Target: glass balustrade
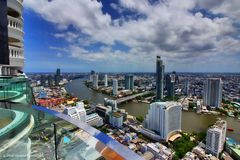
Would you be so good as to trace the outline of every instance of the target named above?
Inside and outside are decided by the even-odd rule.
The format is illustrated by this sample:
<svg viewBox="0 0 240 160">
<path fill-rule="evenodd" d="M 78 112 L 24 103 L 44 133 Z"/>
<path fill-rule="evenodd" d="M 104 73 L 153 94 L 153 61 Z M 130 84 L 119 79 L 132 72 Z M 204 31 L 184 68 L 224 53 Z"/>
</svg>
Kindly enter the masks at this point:
<svg viewBox="0 0 240 160">
<path fill-rule="evenodd" d="M 0 108 L 0 159 L 12 160 L 13 159 L 19 160 L 24 159 L 29 159 L 40 160 L 44 159 L 48 160 L 59 159 L 68 159 L 72 160 L 79 159 L 112 159 L 116 160 L 125 159 L 143 159 L 138 155 L 107 135 L 92 127 L 85 123 L 82 123 L 64 114 L 39 106 L 35 106 L 32 95 L 32 91 L 27 78 L 21 77 L 1 77 L 0 80 L 1 93 Z"/>
</svg>

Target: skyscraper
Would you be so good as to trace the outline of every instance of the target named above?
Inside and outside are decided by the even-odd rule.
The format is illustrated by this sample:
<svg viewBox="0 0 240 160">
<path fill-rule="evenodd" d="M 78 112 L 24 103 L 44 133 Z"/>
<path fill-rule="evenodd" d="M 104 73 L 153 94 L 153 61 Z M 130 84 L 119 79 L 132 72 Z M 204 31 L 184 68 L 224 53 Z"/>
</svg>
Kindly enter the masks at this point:
<svg viewBox="0 0 240 160">
<path fill-rule="evenodd" d="M 222 151 L 223 150 L 226 137 L 226 134 L 227 122 L 224 120 L 219 119 L 213 126 L 208 129 L 206 139 L 206 152 L 211 154 L 217 157 L 219 156 L 219 155 Z"/>
<path fill-rule="evenodd" d="M 130 75 L 130 90 L 134 90 L 134 76 L 132 75 Z"/>
<path fill-rule="evenodd" d="M 115 95 L 115 97 L 118 93 L 118 80 L 117 79 L 113 79 L 113 95 Z"/>
<path fill-rule="evenodd" d="M 104 81 L 105 87 L 108 87 L 108 78 L 107 74 L 105 74 Z"/>
<path fill-rule="evenodd" d="M 49 87 L 53 86 L 53 80 L 51 75 L 48 75 L 48 85 Z"/>
<path fill-rule="evenodd" d="M 125 89 L 129 89 L 132 90 L 134 89 L 134 76 L 132 75 L 125 75 Z"/>
<path fill-rule="evenodd" d="M 90 74 L 90 82 L 93 82 L 93 76 L 95 73 L 96 72 L 92 70 Z"/>
<path fill-rule="evenodd" d="M 189 96 L 189 80 L 187 79 L 185 80 L 184 89 L 184 94 L 187 96 Z"/>
<path fill-rule="evenodd" d="M 56 70 L 55 79 L 55 85 L 57 85 L 58 86 L 60 82 L 61 78 L 61 72 L 59 68 Z"/>
<path fill-rule="evenodd" d="M 162 100 L 163 98 L 163 86 L 164 76 L 164 72 L 165 66 L 163 65 L 163 61 L 162 61 L 160 56 L 157 56 L 156 65 L 156 99 L 158 100 Z"/>
<path fill-rule="evenodd" d="M 125 89 L 130 89 L 130 79 L 129 75 L 125 75 Z"/>
<path fill-rule="evenodd" d="M 175 80 L 175 75 L 173 74 L 168 74 L 166 77 L 166 81 L 167 95 L 169 98 L 174 98 L 175 92 L 174 88 Z"/>
<path fill-rule="evenodd" d="M 96 89 L 98 89 L 98 74 L 94 73 L 93 78 L 93 87 Z"/>
<path fill-rule="evenodd" d="M 42 74 L 40 80 L 41 86 L 46 86 L 46 76 Z"/>
<path fill-rule="evenodd" d="M 180 104 L 176 102 L 156 102 L 151 104 L 143 124 L 145 128 L 152 130 L 157 132 L 163 140 L 168 141 L 169 137 L 170 137 L 174 134 L 181 131 L 181 115 L 182 113 L 181 108 L 181 104 Z"/>
<path fill-rule="evenodd" d="M 205 84 L 204 95 L 203 99 L 204 101 L 204 105 L 217 108 L 221 107 L 222 95 L 222 82 L 220 78 L 211 78 L 207 79 Z"/>
<path fill-rule="evenodd" d="M 23 34 L 24 36 L 23 29 L 23 23 L 22 12 L 23 8 L 22 1 L 5 0 L 1 0 L 3 1 L 0 1 L 0 20 L 1 18 L 0 27 L 0 52 L 1 50 L 0 59 L 0 75 L 17 75 L 18 73 L 22 73 L 24 63 Z M 6 17 L 6 12 L 7 14 L 7 20 Z M 7 9 L 6 6 L 6 2 L 7 4 Z"/>
</svg>

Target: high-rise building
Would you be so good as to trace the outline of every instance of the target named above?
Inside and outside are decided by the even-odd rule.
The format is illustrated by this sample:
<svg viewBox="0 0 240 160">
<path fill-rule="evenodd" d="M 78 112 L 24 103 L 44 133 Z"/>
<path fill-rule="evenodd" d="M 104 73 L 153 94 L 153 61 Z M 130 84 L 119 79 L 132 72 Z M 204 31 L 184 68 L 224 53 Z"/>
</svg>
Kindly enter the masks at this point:
<svg viewBox="0 0 240 160">
<path fill-rule="evenodd" d="M 163 61 L 162 61 L 160 56 L 157 56 L 156 63 L 156 99 L 158 100 L 162 100 L 163 98 L 163 90 L 164 88 L 163 89 L 164 79 L 164 74 L 165 66 L 163 65 Z"/>
<path fill-rule="evenodd" d="M 55 85 L 58 86 L 60 82 L 61 78 L 61 72 L 59 68 L 56 70 L 55 79 Z"/>
<path fill-rule="evenodd" d="M 182 113 L 181 108 L 181 104 L 180 104 L 176 102 L 156 102 L 151 104 L 143 124 L 145 128 L 155 131 L 163 140 L 168 141 L 169 138 L 176 133 L 181 132 L 181 115 Z"/>
<path fill-rule="evenodd" d="M 93 82 L 93 76 L 95 73 L 96 72 L 92 70 L 90 74 L 90 82 Z"/>
<path fill-rule="evenodd" d="M 93 87 L 96 89 L 98 89 L 98 74 L 95 73 L 93 76 Z"/>
<path fill-rule="evenodd" d="M 130 79 L 129 75 L 125 75 L 125 89 L 130 89 Z"/>
<path fill-rule="evenodd" d="M 189 80 L 187 79 L 185 80 L 184 89 L 184 94 L 187 96 L 189 96 Z"/>
<path fill-rule="evenodd" d="M 49 87 L 53 86 L 53 79 L 51 75 L 48 75 L 48 85 Z"/>
<path fill-rule="evenodd" d="M 104 82 L 105 87 L 108 87 L 108 75 L 106 74 L 105 73 Z"/>
<path fill-rule="evenodd" d="M 134 90 L 134 76 L 132 75 L 130 75 L 130 90 Z"/>
<path fill-rule="evenodd" d="M 175 82 L 175 75 L 173 74 L 167 74 L 166 79 L 166 84 L 167 92 L 167 96 L 170 98 L 174 98 L 175 94 L 174 86 Z"/>
<path fill-rule="evenodd" d="M 117 79 L 113 79 L 113 95 L 115 95 L 115 97 L 118 93 L 118 80 Z"/>
<path fill-rule="evenodd" d="M 23 72 L 22 71 L 24 66 L 24 59 L 23 38 L 23 21 L 22 12 L 23 8 L 22 1 L 15 0 L 6 0 L 8 1 L 3 0 L 2 2 L 1 0 L 0 17 L 1 20 L 0 25 L 1 30 L 0 35 L 0 48 L 1 52 L 0 59 L 1 66 L 0 67 L 0 75 L 16 75 Z M 7 14 L 7 21 L 6 18 L 6 12 Z M 7 3 L 7 9 L 6 6 L 6 1 Z"/>
<path fill-rule="evenodd" d="M 134 76 L 132 75 L 125 75 L 125 89 L 129 89 L 132 90 L 134 89 Z"/>
<path fill-rule="evenodd" d="M 206 143 L 206 152 L 211 154 L 217 157 L 218 157 L 221 152 L 223 151 L 224 147 L 225 140 L 226 138 L 226 134 L 227 122 L 224 120 L 219 119 L 214 125 L 209 128 L 207 132 Z"/>
<path fill-rule="evenodd" d="M 46 76 L 42 74 L 40 78 L 40 82 L 41 86 L 46 86 Z"/>
<path fill-rule="evenodd" d="M 217 108 L 221 107 L 222 95 L 222 82 L 220 78 L 211 78 L 207 79 L 205 84 L 204 95 L 203 99 L 204 101 L 204 105 Z"/>
</svg>

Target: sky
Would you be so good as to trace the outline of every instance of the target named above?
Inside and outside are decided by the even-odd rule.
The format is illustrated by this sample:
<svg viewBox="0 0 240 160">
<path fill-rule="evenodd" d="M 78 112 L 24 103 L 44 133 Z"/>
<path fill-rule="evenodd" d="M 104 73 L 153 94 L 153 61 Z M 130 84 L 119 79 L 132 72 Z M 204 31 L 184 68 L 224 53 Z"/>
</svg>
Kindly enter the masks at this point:
<svg viewBox="0 0 240 160">
<path fill-rule="evenodd" d="M 240 5 L 239 0 L 180 0 L 140 0 L 47 0 L 24 0 L 24 26 L 25 72 L 52 72 L 59 68 L 64 72 L 87 72 L 94 70 L 97 72 L 155 72 L 156 68 L 156 55 L 160 55 L 164 62 L 166 71 L 189 72 L 240 72 Z"/>
</svg>

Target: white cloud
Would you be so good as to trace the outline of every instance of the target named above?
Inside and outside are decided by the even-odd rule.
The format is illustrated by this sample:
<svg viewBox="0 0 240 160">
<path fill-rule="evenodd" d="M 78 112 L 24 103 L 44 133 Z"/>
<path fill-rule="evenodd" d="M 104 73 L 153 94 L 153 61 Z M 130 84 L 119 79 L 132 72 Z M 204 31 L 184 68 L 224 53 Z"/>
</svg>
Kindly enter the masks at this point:
<svg viewBox="0 0 240 160">
<path fill-rule="evenodd" d="M 67 51 L 73 58 L 77 58 L 89 61 L 98 61 L 103 62 L 107 61 L 111 63 L 121 62 L 127 65 L 132 65 L 132 63 L 138 63 L 137 60 L 147 67 L 152 67 L 151 61 L 154 61 L 155 55 L 160 54 L 164 57 L 167 62 L 176 64 L 186 62 L 194 64 L 197 63 L 196 58 L 201 59 L 207 62 L 214 56 L 215 60 L 221 61 L 222 57 L 230 56 L 236 56 L 239 52 L 240 40 L 234 36 L 240 32 L 232 24 L 240 17 L 238 0 L 231 0 L 232 4 L 226 0 L 221 0 L 218 4 L 216 0 L 211 1 L 191 0 L 184 0 L 179 3 L 179 0 L 166 0 L 151 4 L 146 0 L 119 0 L 119 5 L 111 3 L 111 7 L 121 13 L 127 10 L 131 10 L 134 14 L 127 17 L 123 16 L 118 19 L 112 20 L 110 15 L 102 13 L 102 3 L 95 0 L 83 0 L 79 1 L 73 0 L 66 1 L 60 0 L 49 2 L 41 0 L 24 0 L 25 7 L 30 8 L 40 15 L 46 20 L 55 24 L 59 29 L 57 33 L 53 33 L 56 38 L 62 38 L 70 42 Z M 222 13 L 225 16 L 212 19 L 204 17 L 203 13 L 198 12 L 194 14 L 189 11 L 198 5 L 207 9 L 216 14 Z M 117 41 L 121 42 L 130 47 L 130 51 L 117 51 L 112 49 L 112 45 Z M 94 45 L 97 42 L 104 43 L 107 47 L 95 52 L 82 47 Z M 68 26 L 73 26 L 77 32 L 68 32 Z"/>
</svg>

